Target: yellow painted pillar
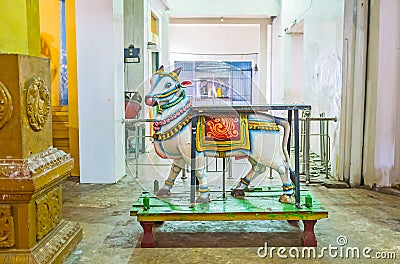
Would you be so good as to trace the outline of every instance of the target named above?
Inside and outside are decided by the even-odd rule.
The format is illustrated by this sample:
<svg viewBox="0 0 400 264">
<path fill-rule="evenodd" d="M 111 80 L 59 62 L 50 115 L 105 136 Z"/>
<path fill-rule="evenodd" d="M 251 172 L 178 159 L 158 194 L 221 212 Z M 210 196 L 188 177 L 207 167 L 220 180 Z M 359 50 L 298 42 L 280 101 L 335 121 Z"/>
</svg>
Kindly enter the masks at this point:
<svg viewBox="0 0 400 264">
<path fill-rule="evenodd" d="M 51 93 L 49 89 L 50 81 L 49 59 L 40 57 L 40 33 L 39 0 L 0 0 L 0 161 L 1 165 L 0 174 L 0 221 L 0 264 L 5 263 L 15 264 L 24 263 L 61 263 L 82 238 L 82 229 L 78 223 L 62 219 L 62 182 L 69 177 L 74 165 L 74 160 L 65 152 L 52 147 L 52 110 L 50 101 Z"/>
<path fill-rule="evenodd" d="M 50 59 L 50 72 L 51 82 L 52 106 L 58 106 L 60 97 L 60 0 L 39 0 L 39 5 L 40 21 L 41 55 Z"/>
<path fill-rule="evenodd" d="M 79 129 L 78 106 L 78 90 L 77 73 L 76 38 L 75 8 L 75 0 L 66 1 L 66 39 L 67 51 L 68 73 L 68 98 L 69 120 L 69 131 L 70 153 L 75 161 L 75 165 L 73 170 L 71 173 L 72 176 L 80 176 L 79 151 Z"/>
<path fill-rule="evenodd" d="M 40 33 L 39 10 L 38 0 L 14 0 L 10 1 L 6 0 L 0 0 L 0 53 L 17 54 L 36 56 L 40 56 Z"/>
<path fill-rule="evenodd" d="M 42 56 L 50 58 L 51 89 L 53 112 L 63 112 L 67 112 L 68 116 L 68 146 L 61 146 L 60 142 L 66 138 L 54 138 L 54 145 L 58 148 L 68 148 L 65 151 L 69 152 L 74 159 L 74 168 L 70 175 L 75 176 L 79 176 L 80 172 L 79 165 L 79 131 L 78 108 L 77 68 L 76 45 L 75 4 L 75 0 L 69 0 L 65 1 L 66 15 L 66 42 L 67 54 L 68 76 L 68 107 L 63 107 L 63 111 L 59 110 L 60 88 L 60 0 L 39 0 L 40 9 L 41 49 Z M 54 131 L 58 130 L 53 122 Z"/>
</svg>

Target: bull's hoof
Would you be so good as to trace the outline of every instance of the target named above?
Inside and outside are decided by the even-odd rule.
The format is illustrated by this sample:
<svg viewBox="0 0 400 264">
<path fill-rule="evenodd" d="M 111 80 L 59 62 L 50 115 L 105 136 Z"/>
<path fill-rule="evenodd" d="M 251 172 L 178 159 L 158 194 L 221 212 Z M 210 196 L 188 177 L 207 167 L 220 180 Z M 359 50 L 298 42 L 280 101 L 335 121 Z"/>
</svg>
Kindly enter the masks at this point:
<svg viewBox="0 0 400 264">
<path fill-rule="evenodd" d="M 295 204 L 295 199 L 294 195 L 288 195 L 284 194 L 280 196 L 279 201 L 279 202 L 289 204 Z"/>
<path fill-rule="evenodd" d="M 196 203 L 201 204 L 209 203 L 211 202 L 209 193 L 208 196 L 204 197 L 200 196 L 196 199 Z"/>
<path fill-rule="evenodd" d="M 157 197 L 161 197 L 170 196 L 171 194 L 170 190 L 166 189 L 162 189 L 164 188 L 160 189 L 159 189 L 156 194 Z"/>
<path fill-rule="evenodd" d="M 245 195 L 245 193 L 243 189 L 238 189 L 236 188 L 231 191 L 231 196 L 235 197 L 233 198 L 244 199 Z"/>
</svg>

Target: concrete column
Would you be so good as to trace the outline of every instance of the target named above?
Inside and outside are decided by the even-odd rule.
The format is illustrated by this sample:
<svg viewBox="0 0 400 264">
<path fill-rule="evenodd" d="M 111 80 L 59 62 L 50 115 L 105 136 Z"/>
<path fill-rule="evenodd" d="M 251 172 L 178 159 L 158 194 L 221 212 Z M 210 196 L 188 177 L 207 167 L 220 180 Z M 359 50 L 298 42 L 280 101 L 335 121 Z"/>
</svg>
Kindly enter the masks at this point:
<svg viewBox="0 0 400 264">
<path fill-rule="evenodd" d="M 362 164 L 362 159 L 364 124 L 365 91 L 366 62 L 368 22 L 368 1 L 364 0 L 359 0 L 357 3 L 357 12 L 354 57 L 354 76 L 352 106 L 352 123 L 350 161 L 350 175 L 349 184 L 353 187 L 359 186 L 361 182 Z"/>
<path fill-rule="evenodd" d="M 146 60 L 145 54 L 147 51 L 147 43 L 145 43 L 145 29 L 144 25 L 145 15 L 144 4 L 144 0 L 124 0 L 124 24 L 125 28 L 124 33 L 124 46 L 125 48 L 132 44 L 137 48 L 140 48 L 140 63 L 131 63 L 125 65 L 125 91 L 137 91 L 143 96 L 144 92 L 143 89 L 144 75 L 144 63 Z"/>
<path fill-rule="evenodd" d="M 66 18 L 67 20 L 66 27 L 67 32 L 66 37 L 67 44 L 68 80 L 68 97 L 69 119 L 69 131 L 70 151 L 71 155 L 74 159 L 74 168 L 70 175 L 75 176 L 79 176 L 80 171 L 79 154 L 79 124 L 78 107 L 77 66 L 76 45 L 75 4 L 75 0 L 67 0 L 66 3 Z"/>
<path fill-rule="evenodd" d="M 167 11 L 163 11 L 163 15 L 162 19 L 163 19 L 161 34 L 162 34 L 162 40 L 161 42 L 162 48 L 161 52 L 160 65 L 169 65 L 169 18 L 170 20 L 169 12 Z"/>
<path fill-rule="evenodd" d="M 259 71 L 255 73 L 253 70 L 253 77 L 256 81 L 258 76 L 254 76 L 257 74 L 260 76 L 264 76 L 264 78 L 258 78 L 259 84 L 259 91 L 255 91 L 258 93 L 255 95 L 253 90 L 253 102 L 256 102 L 258 97 L 258 101 L 257 103 L 261 104 L 265 104 L 270 97 L 270 94 L 266 92 L 268 91 L 267 86 L 267 79 L 266 77 L 268 74 L 269 69 L 267 67 L 267 56 L 268 58 L 267 51 L 267 43 L 268 39 L 267 32 L 267 27 L 269 24 L 269 20 L 268 20 L 264 23 L 260 23 L 260 57 L 259 66 L 258 64 Z"/>
<path fill-rule="evenodd" d="M 399 183 L 399 179 L 400 153 L 399 149 L 400 139 L 399 125 L 400 113 L 399 101 L 400 95 L 398 89 L 400 81 L 399 74 L 399 59 L 400 35 L 398 19 L 400 16 L 400 2 L 393 0 L 373 0 L 370 9 L 368 59 L 367 86 L 366 117 L 364 133 L 363 172 L 364 183 L 369 186 L 388 187 Z"/>
<path fill-rule="evenodd" d="M 115 183 L 125 174 L 124 159 L 124 124 L 121 122 L 124 116 L 123 51 L 124 45 L 123 0 L 106 0 L 102 1 L 92 0 L 76 1 L 76 17 L 77 39 L 78 90 L 80 141 L 80 176 L 81 182 L 92 183 Z"/>
<path fill-rule="evenodd" d="M 339 148 L 339 178 L 343 179 L 353 187 L 357 187 L 361 184 L 364 131 L 365 83 L 367 58 L 366 54 L 367 50 L 368 10 L 368 1 L 364 0 L 349 0 L 345 2 L 345 14 L 343 52 L 343 79 L 341 117 Z M 354 9 L 356 12 L 354 16 Z"/>
<path fill-rule="evenodd" d="M 399 102 L 398 97 L 400 80 L 399 75 L 400 33 L 400 29 L 397 18 L 400 16 L 400 3 L 395 0 L 380 0 L 379 27 L 379 48 L 378 52 L 379 56 L 378 61 L 379 68 L 377 72 L 377 90 L 376 123 L 375 153 L 374 161 L 375 177 L 366 177 L 365 182 L 369 185 L 375 184 L 379 187 L 390 187 L 395 181 L 399 177 L 396 173 L 397 169 L 395 166 L 399 147 L 397 140 L 399 132 L 395 129 L 399 127 L 396 123 L 400 114 L 397 110 Z"/>
<path fill-rule="evenodd" d="M 364 179 L 373 179 L 375 172 L 374 168 L 375 166 L 374 162 L 375 150 L 376 129 L 377 93 L 377 89 L 378 77 L 377 73 L 379 68 L 379 14 L 380 10 L 379 5 L 379 1 L 371 1 L 369 20 L 369 30 L 368 51 L 368 68 L 367 73 L 366 96 L 365 119 L 364 139 L 363 156 L 363 169 L 362 175 Z M 365 183 L 373 182 L 373 180 L 367 180 Z"/>
</svg>

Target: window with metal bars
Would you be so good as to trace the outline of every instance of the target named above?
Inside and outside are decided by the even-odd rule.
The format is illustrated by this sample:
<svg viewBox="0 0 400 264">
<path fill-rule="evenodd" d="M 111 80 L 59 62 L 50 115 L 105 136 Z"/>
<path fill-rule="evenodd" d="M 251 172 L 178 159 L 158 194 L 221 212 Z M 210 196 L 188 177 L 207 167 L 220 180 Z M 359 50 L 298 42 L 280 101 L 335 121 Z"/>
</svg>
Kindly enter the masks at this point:
<svg viewBox="0 0 400 264">
<path fill-rule="evenodd" d="M 216 103 L 221 102 L 235 105 L 252 104 L 252 61 L 175 61 L 175 68 L 181 67 L 180 79 L 193 81 L 193 89 L 187 89 L 187 95 L 195 101 L 199 102 L 204 101 Z"/>
</svg>

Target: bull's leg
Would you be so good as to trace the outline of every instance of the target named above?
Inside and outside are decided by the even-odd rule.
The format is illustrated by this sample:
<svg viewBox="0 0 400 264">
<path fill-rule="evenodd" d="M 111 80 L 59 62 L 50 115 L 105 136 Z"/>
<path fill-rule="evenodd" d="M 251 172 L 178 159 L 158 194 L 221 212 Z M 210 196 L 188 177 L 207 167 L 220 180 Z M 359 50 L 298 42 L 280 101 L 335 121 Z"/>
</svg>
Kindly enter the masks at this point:
<svg viewBox="0 0 400 264">
<path fill-rule="evenodd" d="M 249 172 L 248 172 L 244 178 L 242 178 L 235 188 L 232 190 L 231 195 L 234 197 L 243 199 L 245 195 L 244 189 L 250 185 L 251 180 L 255 178 L 261 174 L 266 171 L 266 166 L 256 162 L 255 160 L 249 157 L 248 159 L 252 166 L 252 167 Z"/>
<path fill-rule="evenodd" d="M 283 195 L 280 196 L 279 201 L 283 203 L 294 204 L 295 202 L 295 198 L 293 194 L 293 186 L 289 178 L 289 171 L 287 166 L 283 160 L 280 162 L 274 162 L 271 164 L 271 168 L 272 168 L 278 172 L 281 178 L 282 182 Z"/>
<path fill-rule="evenodd" d="M 182 159 L 178 159 L 180 160 L 174 160 L 174 161 L 171 167 L 169 175 L 163 186 L 159 189 L 156 195 L 159 196 L 167 196 L 171 194 L 171 192 L 170 191 L 174 184 L 174 182 L 181 170 L 184 165 L 184 160 Z"/>
<path fill-rule="evenodd" d="M 205 173 L 204 169 L 198 169 L 200 170 L 196 170 L 196 176 L 199 182 L 199 187 L 198 191 L 200 194 L 196 201 L 196 203 L 206 203 L 210 202 L 210 198 L 209 189 L 207 181 L 207 177 Z"/>
</svg>

